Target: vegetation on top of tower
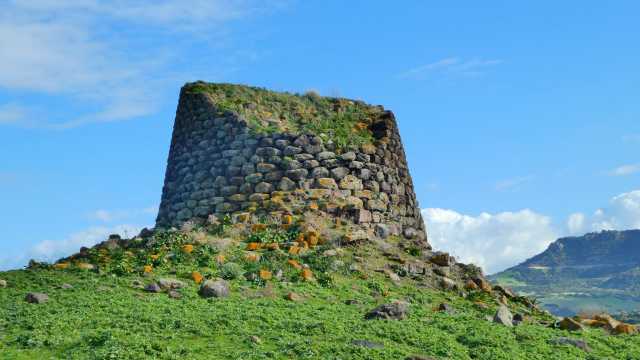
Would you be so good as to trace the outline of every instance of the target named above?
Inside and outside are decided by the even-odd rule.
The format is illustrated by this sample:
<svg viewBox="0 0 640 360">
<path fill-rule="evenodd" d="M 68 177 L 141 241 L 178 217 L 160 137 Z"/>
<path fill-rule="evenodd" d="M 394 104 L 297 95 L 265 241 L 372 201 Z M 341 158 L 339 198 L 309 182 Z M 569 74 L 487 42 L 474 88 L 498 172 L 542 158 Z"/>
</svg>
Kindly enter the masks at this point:
<svg viewBox="0 0 640 360">
<path fill-rule="evenodd" d="M 380 116 L 384 111 L 383 107 L 368 105 L 361 101 L 357 101 L 341 98 L 323 97 L 314 92 L 309 92 L 304 95 L 270 91 L 262 88 L 231 84 L 195 82 L 185 85 L 184 92 L 189 93 L 206 93 L 215 104 L 221 112 L 231 111 L 245 118 L 251 129 L 257 133 L 264 134 L 279 132 L 295 134 L 306 133 L 315 134 L 323 137 L 325 141 L 330 140 L 335 144 L 337 149 L 344 149 L 354 146 L 372 143 L 373 137 L 370 127 L 374 120 Z"/>
</svg>

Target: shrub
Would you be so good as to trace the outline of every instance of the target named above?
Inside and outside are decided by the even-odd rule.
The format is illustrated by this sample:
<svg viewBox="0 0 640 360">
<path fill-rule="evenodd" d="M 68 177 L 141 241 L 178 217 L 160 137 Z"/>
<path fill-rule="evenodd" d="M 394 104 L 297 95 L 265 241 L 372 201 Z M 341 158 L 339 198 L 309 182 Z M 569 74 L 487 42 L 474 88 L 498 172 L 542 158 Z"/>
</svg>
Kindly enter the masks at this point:
<svg viewBox="0 0 640 360">
<path fill-rule="evenodd" d="M 220 271 L 220 276 L 225 279 L 230 280 L 236 279 L 241 277 L 244 273 L 244 270 L 242 266 L 236 263 L 230 262 L 223 265 Z"/>
</svg>

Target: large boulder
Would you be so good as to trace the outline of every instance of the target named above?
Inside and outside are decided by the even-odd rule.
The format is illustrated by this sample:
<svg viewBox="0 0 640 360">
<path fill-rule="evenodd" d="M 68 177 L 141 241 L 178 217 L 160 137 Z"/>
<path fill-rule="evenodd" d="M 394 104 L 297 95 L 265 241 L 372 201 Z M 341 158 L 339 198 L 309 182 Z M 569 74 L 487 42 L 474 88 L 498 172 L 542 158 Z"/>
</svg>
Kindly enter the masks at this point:
<svg viewBox="0 0 640 360">
<path fill-rule="evenodd" d="M 207 298 L 215 297 L 216 298 L 224 298 L 229 296 L 230 290 L 228 282 L 221 280 L 207 280 L 202 284 L 200 288 L 199 293 L 202 297 Z"/>
<path fill-rule="evenodd" d="M 571 318 L 567 317 L 564 318 L 564 319 L 559 322 L 558 322 L 557 326 L 559 329 L 573 331 L 579 331 L 584 330 L 584 325 L 583 325 L 579 322 Z"/>
<path fill-rule="evenodd" d="M 49 299 L 48 295 L 44 293 L 28 293 L 25 297 L 25 301 L 29 303 L 36 304 L 41 304 L 47 302 Z"/>
<path fill-rule="evenodd" d="M 185 285 L 183 282 L 176 279 L 168 278 L 163 278 L 158 280 L 158 284 L 162 290 L 182 289 Z"/>
<path fill-rule="evenodd" d="M 408 315 L 409 311 L 409 305 L 407 302 L 399 301 L 395 301 L 388 304 L 383 304 L 377 307 L 370 311 L 365 315 L 365 319 L 369 320 L 374 319 L 397 320 L 402 320 Z"/>
<path fill-rule="evenodd" d="M 505 305 L 501 305 L 498 309 L 495 315 L 494 314 L 493 322 L 506 326 L 511 327 L 513 326 L 513 316 L 509 309 Z"/>
</svg>

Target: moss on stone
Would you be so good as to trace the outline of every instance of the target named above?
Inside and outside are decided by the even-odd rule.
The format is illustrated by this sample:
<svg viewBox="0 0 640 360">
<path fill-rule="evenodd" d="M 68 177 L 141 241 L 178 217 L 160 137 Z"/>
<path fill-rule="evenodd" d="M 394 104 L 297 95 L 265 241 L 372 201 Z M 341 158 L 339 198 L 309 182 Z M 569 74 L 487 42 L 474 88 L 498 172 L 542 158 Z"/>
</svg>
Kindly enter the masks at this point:
<svg viewBox="0 0 640 360">
<path fill-rule="evenodd" d="M 355 146 L 373 143 L 373 138 L 370 126 L 384 111 L 383 107 L 368 105 L 361 101 L 357 101 L 341 98 L 323 97 L 311 92 L 303 95 L 284 92 L 275 92 L 261 88 L 232 84 L 196 82 L 184 85 L 183 93 L 205 93 L 221 112 L 230 111 L 235 113 L 246 119 L 251 129 L 260 134 L 279 132 L 293 134 L 307 133 L 318 135 L 324 139 L 333 141 L 338 149 L 344 149 Z"/>
</svg>

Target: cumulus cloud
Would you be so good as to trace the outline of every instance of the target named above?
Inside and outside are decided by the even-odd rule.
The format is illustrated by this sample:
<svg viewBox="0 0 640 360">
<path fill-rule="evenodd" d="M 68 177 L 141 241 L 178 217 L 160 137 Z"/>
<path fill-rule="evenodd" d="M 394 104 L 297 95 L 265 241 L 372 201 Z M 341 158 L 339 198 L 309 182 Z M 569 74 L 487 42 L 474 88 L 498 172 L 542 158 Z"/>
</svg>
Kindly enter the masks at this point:
<svg viewBox="0 0 640 360">
<path fill-rule="evenodd" d="M 625 165 L 615 168 L 608 173 L 612 176 L 625 176 L 634 174 L 640 172 L 640 164 L 627 164 L 629 165 Z"/>
<path fill-rule="evenodd" d="M 83 230 L 73 233 L 65 238 L 54 240 L 45 240 L 38 243 L 19 256 L 0 256 L 0 271 L 25 267 L 30 259 L 34 259 L 38 261 L 52 262 L 76 252 L 83 246 L 90 247 L 98 243 L 107 239 L 110 234 L 118 234 L 124 237 L 129 237 L 137 235 L 144 226 L 122 224 L 113 226 L 93 226 Z"/>
<path fill-rule="evenodd" d="M 598 209 L 590 216 L 580 213 L 572 214 L 568 221 L 568 226 L 570 234 L 580 234 L 585 232 L 589 232 L 605 230 L 617 230 L 640 229 L 640 190 L 633 191 L 621 194 L 612 198 L 606 208 Z M 576 217 L 582 221 L 575 221 Z"/>
<path fill-rule="evenodd" d="M 476 216 L 462 214 L 453 210 L 436 208 L 423 209 L 422 214 L 425 220 L 430 241 L 435 249 L 447 251 L 457 257 L 460 261 L 472 263 L 482 267 L 487 273 L 493 273 L 514 265 L 543 250 L 558 237 L 550 218 L 527 209 L 515 212 L 503 212 L 495 214 L 483 213 Z"/>
<path fill-rule="evenodd" d="M 399 78 L 423 79 L 432 74 L 439 73 L 471 76 L 476 75 L 481 75 L 488 68 L 501 64 L 504 61 L 497 59 L 490 59 L 490 60 L 479 58 L 463 59 L 458 57 L 449 57 L 410 69 L 398 75 Z"/>
<path fill-rule="evenodd" d="M 74 118 L 52 118 L 47 109 L 29 106 L 29 113 L 49 116 L 27 116 L 25 104 L 13 104 L 0 107 L 0 124 L 59 129 L 73 128 L 84 124 L 125 120 L 153 114 L 162 102 L 162 89 L 174 81 L 180 82 L 193 77 L 187 72 L 177 73 L 172 70 L 178 60 L 173 54 L 196 40 L 224 34 L 223 26 L 227 23 L 273 7 L 272 2 L 267 6 L 255 1 L 201 0 L 191 1 L 188 6 L 178 0 L 142 1 L 52 0 L 14 0 L 3 4 L 0 21 L 0 88 L 11 90 L 33 92 L 42 96 L 83 102 L 90 109 Z M 153 32 L 160 32 L 159 40 L 149 47 L 145 40 Z"/>
<path fill-rule="evenodd" d="M 126 237 L 130 237 L 138 234 L 143 227 L 132 225 L 118 225 L 113 227 L 108 227 L 98 226 L 89 228 L 72 234 L 66 238 L 61 240 L 46 240 L 39 243 L 34 246 L 31 251 L 32 258 L 41 261 L 53 261 L 59 258 L 78 251 L 80 247 L 84 246 L 89 247 L 105 240 L 111 234 L 118 234 Z"/>
<path fill-rule="evenodd" d="M 495 273 L 517 264 L 545 250 L 548 245 L 559 237 L 571 235 L 582 235 L 588 232 L 595 232 L 603 230 L 617 230 L 640 229 L 640 189 L 615 196 L 609 202 L 608 206 L 597 210 L 590 216 L 580 212 L 570 215 L 564 224 L 553 221 L 550 217 L 526 209 L 514 212 L 482 213 L 476 216 L 460 213 L 449 209 L 429 208 L 422 211 L 430 241 L 435 249 L 449 252 L 456 256 L 463 262 L 469 262 L 480 266 L 488 273 Z"/>
</svg>

